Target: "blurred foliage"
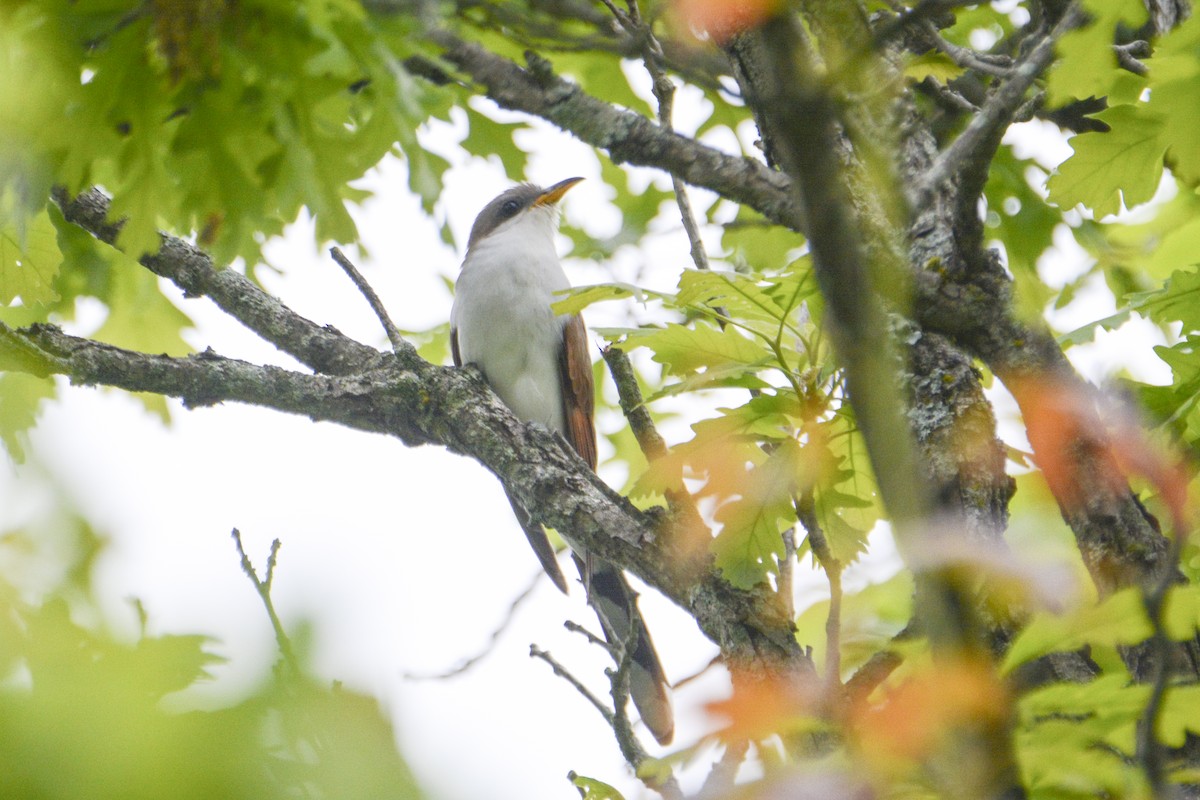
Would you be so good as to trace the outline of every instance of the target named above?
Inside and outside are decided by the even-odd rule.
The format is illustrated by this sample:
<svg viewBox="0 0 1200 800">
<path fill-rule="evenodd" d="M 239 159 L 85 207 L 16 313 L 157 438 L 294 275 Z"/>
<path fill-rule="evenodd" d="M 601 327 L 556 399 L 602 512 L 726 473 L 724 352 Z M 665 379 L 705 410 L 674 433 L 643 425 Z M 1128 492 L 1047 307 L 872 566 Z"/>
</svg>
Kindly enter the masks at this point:
<svg viewBox="0 0 1200 800">
<path fill-rule="evenodd" d="M 211 800 L 241 798 L 418 798 L 422 795 L 397 751 L 393 730 L 374 699 L 318 681 L 282 659 L 251 694 L 218 707 L 190 708 L 187 689 L 212 678 L 210 669 L 223 663 L 218 642 L 197 634 L 148 634 L 149 611 L 137 605 L 142 630 L 133 640 L 107 629 L 91 588 L 91 572 L 104 548 L 104 538 L 88 526 L 50 484 L 34 487 L 28 479 L 24 490 L 46 494 L 48 512 L 19 527 L 0 531 L 0 761 L 0 797 L 16 800 L 134 799 L 157 800 L 168 797 Z M 230 569 L 236 569 L 236 557 L 231 548 Z"/>
</svg>

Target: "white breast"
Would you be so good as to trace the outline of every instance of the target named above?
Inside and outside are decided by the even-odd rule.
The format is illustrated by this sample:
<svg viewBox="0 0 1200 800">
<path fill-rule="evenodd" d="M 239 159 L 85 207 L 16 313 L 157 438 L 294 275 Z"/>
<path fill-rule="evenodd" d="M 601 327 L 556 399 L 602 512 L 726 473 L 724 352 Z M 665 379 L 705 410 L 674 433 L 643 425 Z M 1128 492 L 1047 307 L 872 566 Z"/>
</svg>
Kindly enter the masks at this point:
<svg viewBox="0 0 1200 800">
<path fill-rule="evenodd" d="M 461 361 L 478 365 L 497 395 L 522 419 L 533 421 L 565 434 L 559 367 L 564 318 L 554 316 L 549 305 L 559 298 L 554 293 L 570 287 L 553 246 L 553 217 L 549 210 L 535 207 L 476 244 L 468 254 L 456 284 L 456 295 L 450 322 L 457 332 Z"/>
</svg>

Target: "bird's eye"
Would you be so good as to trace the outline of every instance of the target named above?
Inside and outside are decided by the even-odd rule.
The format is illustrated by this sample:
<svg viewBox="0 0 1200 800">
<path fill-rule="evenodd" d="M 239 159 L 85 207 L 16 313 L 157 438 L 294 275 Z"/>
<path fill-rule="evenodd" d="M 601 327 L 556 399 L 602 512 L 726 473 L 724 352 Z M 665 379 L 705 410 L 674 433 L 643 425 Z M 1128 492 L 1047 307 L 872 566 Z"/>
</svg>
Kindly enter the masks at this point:
<svg viewBox="0 0 1200 800">
<path fill-rule="evenodd" d="M 516 214 L 520 207 L 520 203 L 515 200 L 511 199 L 504 202 L 501 207 L 501 213 L 503 217 L 510 217 Z"/>
</svg>

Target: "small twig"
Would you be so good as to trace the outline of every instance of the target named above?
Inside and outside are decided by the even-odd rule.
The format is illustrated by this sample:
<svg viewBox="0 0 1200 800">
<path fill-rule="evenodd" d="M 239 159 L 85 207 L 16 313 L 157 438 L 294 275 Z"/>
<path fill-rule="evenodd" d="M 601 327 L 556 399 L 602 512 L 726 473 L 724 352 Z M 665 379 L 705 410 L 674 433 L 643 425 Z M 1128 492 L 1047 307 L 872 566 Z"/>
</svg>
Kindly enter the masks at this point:
<svg viewBox="0 0 1200 800">
<path fill-rule="evenodd" d="M 630 697 L 630 671 L 633 661 L 633 647 L 626 646 L 627 642 L 621 641 L 612 643 L 613 656 L 616 663 L 616 669 L 605 670 L 610 682 L 610 692 L 613 702 L 614 716 L 612 722 L 612 728 L 622 755 L 630 765 L 636 767 L 647 755 L 635 735 L 627 713 Z M 635 616 L 628 637 L 634 642 L 640 634 Z"/>
<path fill-rule="evenodd" d="M 1123 69 L 1140 76 L 1146 76 L 1149 71 L 1147 66 L 1138 59 L 1152 56 L 1152 49 L 1148 42 L 1141 39 L 1124 44 L 1112 46 L 1119 65 Z"/>
<path fill-rule="evenodd" d="M 541 649 L 535 644 L 530 644 L 530 657 L 542 660 L 550 666 L 555 675 L 567 681 L 587 700 L 593 705 L 605 720 L 610 727 L 614 724 L 614 715 L 612 710 L 610 709 L 573 675 L 547 652 Z"/>
<path fill-rule="evenodd" d="M 566 620 L 563 625 L 568 631 L 582 635 L 591 644 L 602 648 L 611 655 L 616 658 L 613 648 L 607 641 L 597 636 L 584 626 L 577 623 L 571 620 Z"/>
<path fill-rule="evenodd" d="M 722 656 L 718 655 L 710 659 L 710 661 L 694 673 L 678 680 L 671 685 L 672 690 L 677 690 L 697 680 L 706 674 L 710 670 L 723 662 Z"/>
<path fill-rule="evenodd" d="M 233 528 L 232 534 L 241 562 L 242 570 L 251 581 L 262 602 L 270 620 L 280 652 L 284 660 L 295 675 L 299 675 L 301 671 L 300 665 L 271 599 L 270 591 L 273 574 L 281 544 L 278 538 L 272 542 L 265 581 L 260 579 L 244 548 L 239 529 Z"/>
<path fill-rule="evenodd" d="M 933 16 L 957 7 L 975 4 L 975 0 L 922 0 L 909 9 L 903 9 L 902 4 L 888 0 L 888 4 L 893 10 L 898 12 L 896 17 L 884 23 L 873 33 L 872 44 L 878 48 L 884 46 L 894 37 L 902 34 L 906 27 L 927 20 Z"/>
<path fill-rule="evenodd" d="M 790 527 L 782 533 L 784 549 L 783 557 L 779 563 L 778 593 L 782 600 L 785 612 L 789 618 L 795 618 L 794 597 L 794 570 L 796 562 L 797 547 L 794 527 Z"/>
<path fill-rule="evenodd" d="M 412 349 L 412 345 L 405 341 L 399 331 L 391 320 L 379 297 L 361 274 L 337 246 L 330 248 L 330 253 L 335 262 L 341 267 L 363 295 L 381 323 L 392 346 L 393 351 L 397 353 L 406 352 Z"/>
<path fill-rule="evenodd" d="M 85 42 L 84 46 L 87 51 L 95 50 L 125 28 L 154 11 L 150 2 L 144 2 L 121 17 L 111 29 Z"/>
<path fill-rule="evenodd" d="M 487 644 L 476 654 L 467 658 L 448 670 L 435 673 L 425 673 L 405 672 L 401 674 L 404 679 L 413 681 L 444 680 L 458 676 L 466 672 L 493 652 L 497 643 L 513 622 L 520 606 L 530 597 L 545 573 L 540 569 L 527 586 L 510 604 L 505 616 L 490 635 Z"/>
<path fill-rule="evenodd" d="M 683 800 L 683 795 L 672 772 L 655 770 L 643 772 L 642 767 L 650 757 L 636 735 L 627 713 L 630 697 L 630 675 L 634 660 L 634 644 L 646 635 L 640 617 L 635 608 L 629 608 L 624 612 L 631 625 L 625 637 L 604 641 L 582 626 L 570 621 L 563 623 L 568 630 L 585 636 L 589 642 L 604 649 L 615 661 L 615 668 L 604 671 L 610 682 L 610 693 L 613 703 L 611 711 L 564 668 L 547 653 L 531 644 L 530 656 L 540 658 L 550 664 L 556 674 L 572 683 L 601 713 L 612 730 L 622 756 L 647 787 L 656 791 L 669 800 Z"/>
<path fill-rule="evenodd" d="M 807 531 L 810 548 L 826 575 L 830 588 L 830 603 L 826 626 L 826 658 L 824 667 L 827 696 L 831 702 L 835 701 L 842 686 L 841 677 L 840 644 L 842 593 L 841 577 L 844 566 L 833 554 L 816 514 L 814 492 L 810 489 L 793 498 L 793 503 L 798 519 Z"/>
<path fill-rule="evenodd" d="M 628 14 L 617 6 L 612 0 L 601 0 L 601 2 L 613 15 L 616 20 L 628 31 L 634 23 Z"/>
<path fill-rule="evenodd" d="M 927 172 L 914 194 L 916 205 L 920 206 L 946 181 L 960 174 L 983 155 L 981 151 L 994 140 L 998 142 L 997 128 L 1006 126 L 1013 112 L 1020 106 L 1025 93 L 1053 60 L 1056 44 L 1063 34 L 1077 26 L 1082 18 L 1078 3 L 1074 1 L 1052 30 L 1044 34 L 1031 49 L 1025 59 L 1011 70 L 1010 77 L 999 86 L 963 131 L 939 156 Z"/>
<path fill-rule="evenodd" d="M 609 345 L 601 351 L 618 391 L 620 407 L 627 420 L 644 456 L 652 462 L 667 455 L 668 449 L 664 440 L 658 432 L 646 406 L 633 368 L 627 354 L 616 345 Z"/>
<path fill-rule="evenodd" d="M 919 26 L 929 44 L 950 58 L 954 63 L 962 68 L 998 77 L 1006 77 L 1011 73 L 1012 59 L 1006 55 L 983 54 L 954 44 L 943 38 L 931 22 L 926 19 L 920 21 Z"/>
<path fill-rule="evenodd" d="M 635 734 L 627 713 L 630 697 L 630 674 L 633 663 L 633 646 L 627 646 L 646 634 L 641 626 L 640 615 L 629 613 L 632 624 L 628 636 L 628 640 L 612 644 L 618 650 L 614 655 L 617 665 L 616 669 L 606 671 L 610 681 L 610 689 L 614 712 L 611 726 L 622 755 L 645 785 L 669 800 L 683 800 L 683 794 L 673 773 L 668 770 L 664 773 L 655 771 L 643 772 L 642 767 L 650 757 Z"/>
<path fill-rule="evenodd" d="M 1167 631 L 1164 615 L 1168 593 L 1178 576 L 1177 568 L 1185 535 L 1178 527 L 1171 541 L 1167 564 L 1153 584 L 1143 590 L 1142 601 L 1153 632 L 1148 648 L 1153 656 L 1153 671 L 1150 696 L 1137 728 L 1137 757 L 1155 800 L 1167 800 L 1173 796 L 1164 765 L 1164 748 L 1157 738 L 1157 725 L 1162 712 L 1168 687 L 1174 645 Z"/>
<path fill-rule="evenodd" d="M 649 23 L 645 22 L 641 14 L 637 0 L 627 0 L 628 13 L 623 12 L 610 0 L 601 0 L 632 37 L 642 43 L 643 63 L 652 81 L 652 90 L 657 101 L 660 127 L 669 132 L 673 131 L 673 109 L 675 86 L 662 66 L 665 61 L 663 50 Z M 697 269 L 708 270 L 710 266 L 685 186 L 680 178 L 671 172 L 672 186 L 682 223 L 689 241 L 691 258 Z"/>
<path fill-rule="evenodd" d="M 959 112 L 974 114 L 979 110 L 977 106 L 957 91 L 929 76 L 918 85 L 919 89 L 932 97 L 941 107 L 953 112 Z"/>
<path fill-rule="evenodd" d="M 873 691 L 887 679 L 900 665 L 904 659 L 897 651 L 885 649 L 875 652 L 845 683 L 843 689 L 846 707 L 853 708 L 866 701 Z M 911 622 L 890 640 L 895 643 L 908 640 L 917 635 L 914 624 Z"/>
<path fill-rule="evenodd" d="M 629 424 L 643 454 L 650 463 L 666 456 L 668 452 L 667 445 L 657 430 L 646 406 L 632 365 L 626 353 L 615 345 L 609 345 L 601 352 L 617 388 L 620 407 Z M 684 488 L 678 491 L 669 491 L 665 494 L 668 505 L 681 529 L 695 531 L 704 530 L 706 526 L 691 496 Z"/>
</svg>

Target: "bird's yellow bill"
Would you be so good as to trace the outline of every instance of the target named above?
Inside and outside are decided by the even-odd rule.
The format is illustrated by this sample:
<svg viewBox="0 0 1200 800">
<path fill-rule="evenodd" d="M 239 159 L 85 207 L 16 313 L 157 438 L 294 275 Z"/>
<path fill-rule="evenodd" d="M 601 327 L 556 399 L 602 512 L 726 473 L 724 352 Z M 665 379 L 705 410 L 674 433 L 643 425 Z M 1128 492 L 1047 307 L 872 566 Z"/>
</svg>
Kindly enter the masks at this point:
<svg viewBox="0 0 1200 800">
<path fill-rule="evenodd" d="M 574 177 L 559 182 L 545 190 L 534 202 L 533 205 L 548 205 L 556 203 L 562 198 L 569 189 L 583 180 L 581 177 Z"/>
</svg>

